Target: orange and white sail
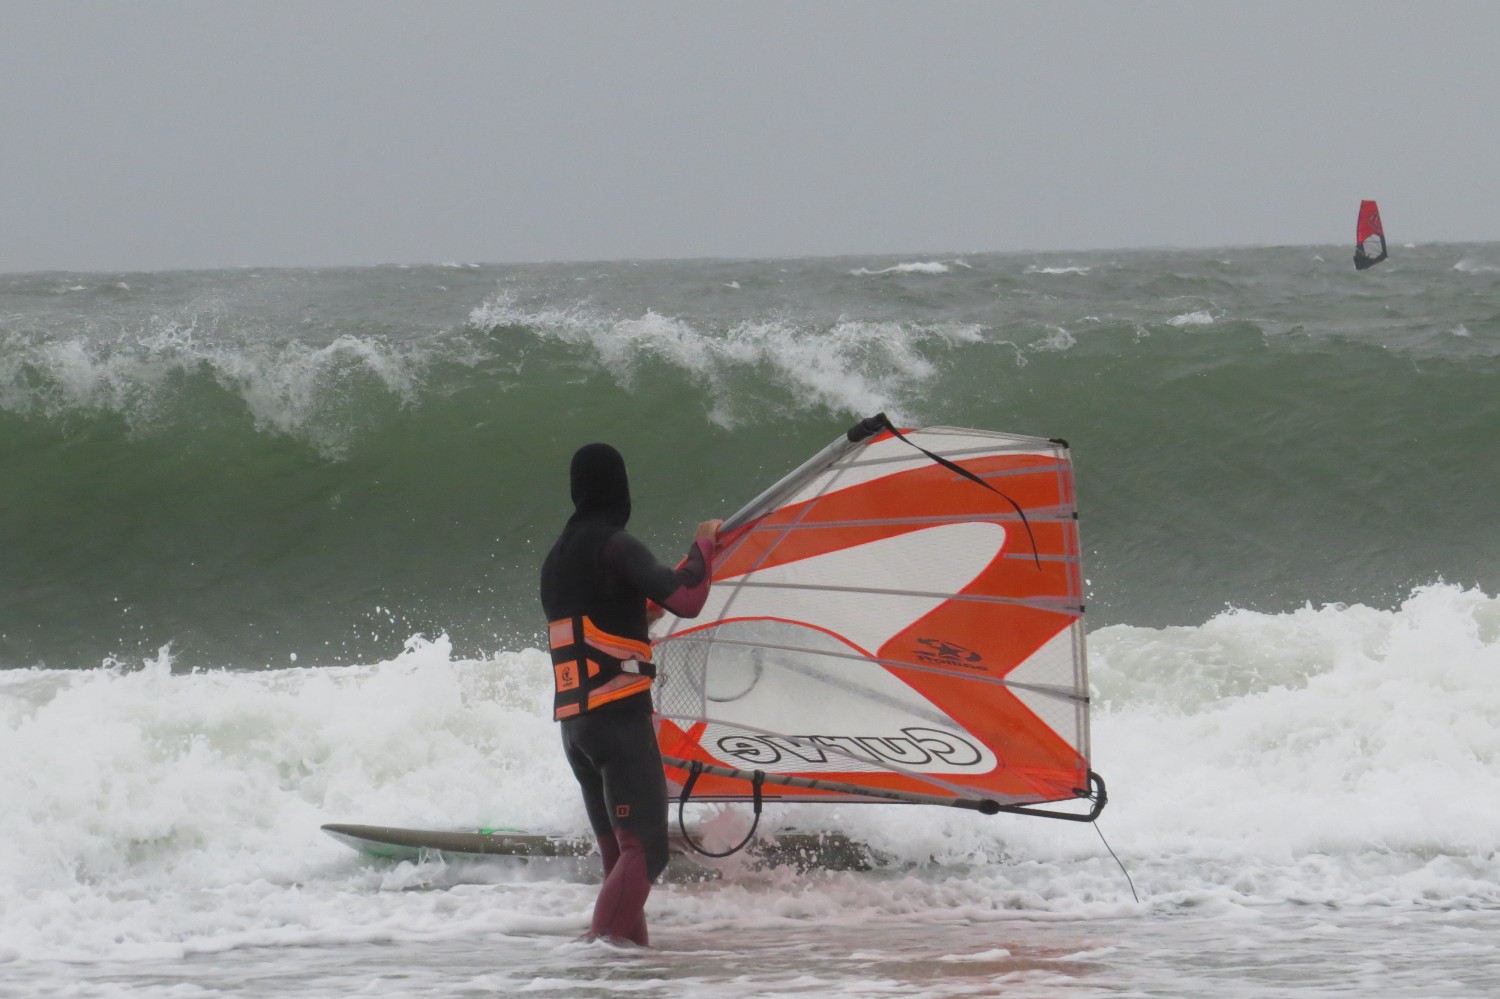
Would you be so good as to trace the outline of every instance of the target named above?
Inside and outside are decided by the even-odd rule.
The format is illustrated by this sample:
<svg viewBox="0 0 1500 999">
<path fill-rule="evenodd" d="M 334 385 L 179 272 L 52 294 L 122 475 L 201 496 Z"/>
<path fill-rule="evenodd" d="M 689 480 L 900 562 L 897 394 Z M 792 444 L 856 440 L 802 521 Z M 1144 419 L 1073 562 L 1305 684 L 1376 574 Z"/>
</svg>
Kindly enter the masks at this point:
<svg viewBox="0 0 1500 999">
<path fill-rule="evenodd" d="M 882 416 L 861 423 L 734 515 L 721 530 L 709 602 L 697 619 L 663 618 L 654 633 L 659 741 L 670 781 L 680 789 L 691 775 L 693 801 L 749 800 L 757 789 L 766 798 L 791 801 L 919 801 L 997 811 L 1083 798 L 1103 807 L 1103 784 L 1091 771 L 1080 549 L 1071 461 L 1066 442 L 946 426 L 898 432 Z M 1079 813 L 1037 812 L 1070 819 Z"/>
</svg>

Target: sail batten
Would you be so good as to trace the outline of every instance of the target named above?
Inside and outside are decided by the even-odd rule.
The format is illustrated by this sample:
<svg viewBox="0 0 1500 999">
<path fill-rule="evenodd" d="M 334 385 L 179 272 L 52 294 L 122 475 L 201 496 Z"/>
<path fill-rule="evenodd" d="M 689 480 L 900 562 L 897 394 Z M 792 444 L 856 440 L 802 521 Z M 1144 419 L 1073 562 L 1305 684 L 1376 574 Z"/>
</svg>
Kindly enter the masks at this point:
<svg viewBox="0 0 1500 999">
<path fill-rule="evenodd" d="M 919 516 L 840 521 L 821 520 L 748 527 L 746 533 L 806 530 L 821 530 L 831 528 L 934 524 L 967 522 L 974 519 L 973 515 L 957 514 L 949 516 Z M 1032 524 L 1073 519 L 1072 508 L 1039 509 L 1027 514 L 1025 519 Z M 1022 515 L 1013 511 L 996 511 L 989 519 L 1019 523 Z"/>
<path fill-rule="evenodd" d="M 767 643 L 748 643 L 722 638 L 712 638 L 703 640 L 707 643 L 767 649 L 795 653 L 806 656 L 841 658 L 855 665 L 862 664 L 884 667 L 895 667 L 911 671 L 950 675 L 953 671 L 934 666 L 922 665 L 849 653 L 843 653 L 803 646 L 779 645 Z M 1028 683 L 987 676 L 969 676 L 969 681 L 976 683 L 993 684 L 1032 692 L 1081 704 L 1090 703 L 1090 697 L 1070 687 Z M 692 641 L 691 637 L 683 637 L 678 640 L 685 643 Z"/>
<path fill-rule="evenodd" d="M 790 591 L 808 591 L 929 598 L 937 598 L 952 602 L 990 602 L 1032 607 L 1062 613 L 1082 613 L 1081 607 L 1058 600 L 1044 597 L 1024 598 L 1011 598 L 965 593 L 950 594 L 943 592 L 849 585 L 807 584 L 785 582 L 767 583 L 746 581 L 741 584 L 741 588 L 765 588 Z M 1024 556 L 1029 562 L 1030 554 Z"/>
</svg>

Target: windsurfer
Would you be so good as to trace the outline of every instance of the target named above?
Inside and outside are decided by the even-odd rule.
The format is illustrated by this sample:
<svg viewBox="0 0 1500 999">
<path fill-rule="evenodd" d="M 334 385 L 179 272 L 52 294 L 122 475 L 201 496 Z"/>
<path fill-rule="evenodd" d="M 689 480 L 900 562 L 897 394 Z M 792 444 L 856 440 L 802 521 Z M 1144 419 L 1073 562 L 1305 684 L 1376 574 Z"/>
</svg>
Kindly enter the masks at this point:
<svg viewBox="0 0 1500 999">
<path fill-rule="evenodd" d="M 674 570 L 658 562 L 643 543 L 623 529 L 632 511 L 624 458 L 608 444 L 588 444 L 574 453 L 569 474 L 575 509 L 542 566 L 540 596 L 547 619 L 555 682 L 554 717 L 560 722 L 564 751 L 582 792 L 586 811 L 599 846 L 605 874 L 587 938 L 649 946 L 644 908 L 652 883 L 668 863 L 666 781 L 652 721 L 651 681 L 654 676 L 648 633 L 648 600 L 684 618 L 698 615 L 708 595 L 718 520 L 699 523 L 688 557 Z"/>
<path fill-rule="evenodd" d="M 1365 270 L 1387 259 L 1387 248 L 1383 225 L 1377 203 L 1373 200 L 1366 199 L 1361 202 L 1356 224 L 1354 263 L 1357 271 Z M 1372 245 L 1376 239 L 1379 244 L 1379 254 L 1372 257 L 1366 248 L 1367 244 Z"/>
</svg>

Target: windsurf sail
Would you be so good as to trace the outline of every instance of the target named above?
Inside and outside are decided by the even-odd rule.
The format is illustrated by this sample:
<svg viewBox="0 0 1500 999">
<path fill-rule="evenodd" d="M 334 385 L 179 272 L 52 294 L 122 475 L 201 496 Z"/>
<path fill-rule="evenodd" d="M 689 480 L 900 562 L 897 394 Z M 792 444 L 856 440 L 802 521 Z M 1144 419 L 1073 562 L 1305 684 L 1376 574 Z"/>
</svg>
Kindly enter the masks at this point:
<svg viewBox="0 0 1500 999">
<path fill-rule="evenodd" d="M 1106 802 L 1103 781 L 1090 770 L 1089 715 L 1079 538 L 1071 461 L 1067 442 L 970 429 L 942 427 L 899 431 L 881 414 L 857 425 L 740 510 L 721 528 L 709 602 L 695 620 L 665 616 L 654 628 L 658 740 L 675 795 L 689 787 L 694 801 L 836 802 L 901 801 L 1092 820 Z M 1036 805 L 1084 799 L 1088 811 L 1037 809 Z"/>
<path fill-rule="evenodd" d="M 1354 263 L 1357 270 L 1364 270 L 1387 259 L 1387 249 L 1383 226 L 1376 201 L 1372 200 L 1362 200 L 1360 206 L 1357 222 Z"/>
</svg>

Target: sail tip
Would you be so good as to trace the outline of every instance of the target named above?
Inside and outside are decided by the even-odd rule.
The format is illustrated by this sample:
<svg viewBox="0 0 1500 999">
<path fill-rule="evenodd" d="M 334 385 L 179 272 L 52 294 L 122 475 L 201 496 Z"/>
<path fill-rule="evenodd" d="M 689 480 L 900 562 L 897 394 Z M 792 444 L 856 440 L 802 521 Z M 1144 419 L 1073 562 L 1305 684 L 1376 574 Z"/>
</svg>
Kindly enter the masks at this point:
<svg viewBox="0 0 1500 999">
<path fill-rule="evenodd" d="M 883 411 L 873 416 L 863 419 L 848 430 L 845 436 L 850 443 L 858 443 L 891 426 L 889 419 Z"/>
</svg>

